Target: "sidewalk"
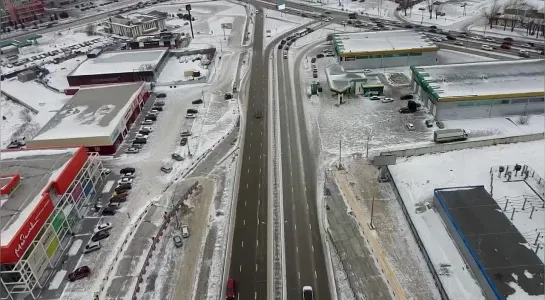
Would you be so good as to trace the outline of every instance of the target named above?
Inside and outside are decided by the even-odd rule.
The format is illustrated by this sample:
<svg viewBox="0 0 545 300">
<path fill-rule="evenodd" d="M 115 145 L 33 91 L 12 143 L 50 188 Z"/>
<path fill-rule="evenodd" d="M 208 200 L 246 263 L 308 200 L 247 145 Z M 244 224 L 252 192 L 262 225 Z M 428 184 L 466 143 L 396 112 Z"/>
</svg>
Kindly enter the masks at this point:
<svg viewBox="0 0 545 300">
<path fill-rule="evenodd" d="M 391 187 L 390 183 L 379 183 L 377 179 L 379 172 L 377 168 L 369 163 L 366 159 L 351 159 L 345 162 L 346 170 L 334 172 L 336 180 L 341 187 L 347 201 L 360 225 L 360 230 L 364 231 L 365 236 L 373 251 L 377 260 L 377 265 L 381 268 L 389 282 L 390 289 L 396 293 L 398 299 L 409 298 L 426 300 L 439 299 L 439 294 L 434 285 L 433 279 L 410 231 L 409 226 L 402 213 Z M 369 226 L 372 206 L 373 210 L 373 224 L 376 230 L 371 230 Z"/>
</svg>

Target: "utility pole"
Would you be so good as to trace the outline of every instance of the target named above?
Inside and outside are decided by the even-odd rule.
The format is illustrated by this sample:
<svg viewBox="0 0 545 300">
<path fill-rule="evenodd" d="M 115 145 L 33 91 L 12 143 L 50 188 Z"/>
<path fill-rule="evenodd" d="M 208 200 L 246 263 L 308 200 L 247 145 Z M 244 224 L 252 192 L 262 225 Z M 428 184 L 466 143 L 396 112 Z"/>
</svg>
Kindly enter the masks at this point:
<svg viewBox="0 0 545 300">
<path fill-rule="evenodd" d="M 193 156 L 190 150 L 189 139 L 188 140 L 186 144 L 188 152 L 188 156 L 191 157 Z"/>
<path fill-rule="evenodd" d="M 191 4 L 188 4 L 185 6 L 187 11 L 188 11 L 190 27 L 191 31 L 192 38 L 194 38 L 194 33 L 192 23 L 191 6 Z"/>
<path fill-rule="evenodd" d="M 342 170 L 343 169 L 342 164 L 342 142 L 343 141 L 339 140 L 339 159 L 338 170 Z"/>
<path fill-rule="evenodd" d="M 204 90 L 202 90 L 202 95 L 203 107 L 206 107 L 206 105 L 204 97 Z"/>
<path fill-rule="evenodd" d="M 375 197 L 373 197 L 372 202 L 371 212 L 371 216 L 369 225 L 372 230 L 376 229 L 375 228 L 373 223 L 374 207 Z"/>
<path fill-rule="evenodd" d="M 369 145 L 370 141 L 370 137 L 368 134 L 366 145 L 366 158 L 368 158 Z"/>
</svg>

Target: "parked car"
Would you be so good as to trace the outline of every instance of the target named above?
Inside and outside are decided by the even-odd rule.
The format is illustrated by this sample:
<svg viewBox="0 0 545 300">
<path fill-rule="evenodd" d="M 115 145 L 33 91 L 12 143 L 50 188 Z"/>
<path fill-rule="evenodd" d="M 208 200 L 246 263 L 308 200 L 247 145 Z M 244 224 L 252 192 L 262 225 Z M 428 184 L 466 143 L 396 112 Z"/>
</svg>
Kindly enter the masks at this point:
<svg viewBox="0 0 545 300">
<path fill-rule="evenodd" d="M 233 98 L 232 94 L 231 93 L 227 93 L 224 95 L 224 99 L 227 100 L 229 100 Z"/>
<path fill-rule="evenodd" d="M 236 283 L 234 279 L 230 278 L 227 283 L 226 295 L 226 299 L 228 300 L 232 300 L 236 299 Z"/>
<path fill-rule="evenodd" d="M 150 127 L 149 127 L 144 126 L 140 128 L 138 133 L 148 135 L 154 130 Z"/>
<path fill-rule="evenodd" d="M 143 148 L 143 145 L 142 144 L 133 142 L 131 145 L 132 148 L 140 149 L 139 150 Z"/>
<path fill-rule="evenodd" d="M 190 236 L 189 229 L 187 225 L 183 225 L 181 228 L 181 230 L 183 238 L 188 238 Z"/>
<path fill-rule="evenodd" d="M 84 253 L 82 254 L 87 254 L 98 250 L 102 247 L 101 246 L 100 242 L 96 241 L 98 242 L 89 242 L 84 248 L 82 252 Z"/>
<path fill-rule="evenodd" d="M 153 125 L 154 121 L 150 119 L 146 119 L 140 124 L 143 125 Z"/>
<path fill-rule="evenodd" d="M 186 113 L 186 118 L 189 119 L 195 119 L 196 117 L 196 115 L 194 114 L 188 113 L 187 115 Z"/>
<path fill-rule="evenodd" d="M 166 94 L 164 93 L 158 93 L 156 97 L 159 98 L 165 98 L 166 96 Z"/>
<path fill-rule="evenodd" d="M 403 100 L 410 100 L 414 99 L 414 96 L 409 94 L 408 94 L 401 96 L 400 99 Z"/>
<path fill-rule="evenodd" d="M 153 106 L 151 110 L 152 112 L 155 111 L 159 111 L 159 112 L 164 110 L 162 106 L 154 106 L 154 108 Z"/>
<path fill-rule="evenodd" d="M 394 99 L 392 98 L 386 97 L 382 99 L 381 102 L 384 103 L 389 103 L 394 101 Z"/>
<path fill-rule="evenodd" d="M 87 266 L 83 266 L 76 269 L 72 272 L 68 274 L 68 280 L 71 282 L 90 276 L 91 272 L 91 269 Z"/>
<path fill-rule="evenodd" d="M 170 166 L 163 166 L 159 169 L 163 172 L 169 174 L 167 173 L 171 173 L 172 169 L 172 167 Z"/>
<path fill-rule="evenodd" d="M 405 114 L 409 113 L 413 113 L 412 112 L 410 109 L 406 107 L 403 107 L 399 109 L 399 113 Z"/>
<path fill-rule="evenodd" d="M 179 248 L 183 246 L 183 242 L 182 238 L 178 235 L 174 235 L 173 237 L 173 241 L 176 247 Z"/>
<path fill-rule="evenodd" d="M 131 177 L 124 177 L 118 182 L 123 183 L 131 183 L 133 182 L 133 178 Z"/>
<path fill-rule="evenodd" d="M 142 144 L 146 144 L 147 142 L 147 138 L 140 137 L 136 137 L 133 142 L 133 143 Z"/>
<path fill-rule="evenodd" d="M 409 131 L 413 131 L 414 129 L 414 125 L 411 123 L 406 123 L 406 126 Z"/>
<path fill-rule="evenodd" d="M 429 128 L 433 127 L 433 121 L 431 120 L 426 120 L 425 123 L 425 125 Z"/>
<path fill-rule="evenodd" d="M 455 41 L 454 44 L 456 45 L 463 46 L 464 45 L 462 41 Z"/>
<path fill-rule="evenodd" d="M 480 47 L 484 50 L 491 51 L 493 50 L 493 47 L 488 45 L 483 45 Z"/>
<path fill-rule="evenodd" d="M 145 120 L 149 120 L 156 121 L 157 119 L 157 115 L 152 113 L 148 113 L 145 118 Z"/>
<path fill-rule="evenodd" d="M 109 203 L 122 203 L 127 201 L 127 196 L 125 195 L 121 196 L 116 196 L 112 197 L 109 199 Z"/>
<path fill-rule="evenodd" d="M 95 242 L 109 237 L 110 235 L 111 234 L 107 231 L 100 231 L 96 233 L 91 237 L 91 241 L 93 241 Z"/>
<path fill-rule="evenodd" d="M 188 141 L 187 137 L 183 137 L 180 142 L 181 147 L 182 146 L 185 146 L 186 145 Z"/>
<path fill-rule="evenodd" d="M 158 100 L 154 102 L 154 106 L 165 106 L 165 102 L 160 100 Z"/>
<path fill-rule="evenodd" d="M 172 153 L 171 156 L 174 160 L 178 161 L 182 161 L 185 159 L 182 156 L 176 153 Z"/>
<path fill-rule="evenodd" d="M 503 44 L 499 47 L 502 49 L 511 49 L 511 46 L 507 44 Z"/>
<path fill-rule="evenodd" d="M 203 102 L 203 100 L 201 99 L 195 99 L 197 100 L 193 100 L 192 103 L 193 104 L 202 104 Z"/>
<path fill-rule="evenodd" d="M 134 154 L 139 153 L 140 149 L 133 147 L 129 147 L 125 152 L 129 154 Z"/>
<path fill-rule="evenodd" d="M 192 135 L 193 134 L 189 131 L 184 131 L 181 133 L 181 137 L 188 137 Z"/>
<path fill-rule="evenodd" d="M 198 110 L 196 109 L 187 109 L 187 114 L 197 114 L 198 112 Z"/>
<path fill-rule="evenodd" d="M 374 101 L 379 100 L 380 100 L 380 97 L 379 97 L 375 95 L 373 96 L 372 97 L 371 95 L 370 100 L 376 100 Z"/>
<path fill-rule="evenodd" d="M 103 223 L 96 225 L 93 232 L 96 233 L 102 231 L 108 230 L 112 228 L 112 223 L 108 222 L 107 223 Z"/>
<path fill-rule="evenodd" d="M 121 202 L 119 201 L 111 201 L 108 203 L 108 207 L 112 208 L 117 209 L 121 207 Z"/>
<path fill-rule="evenodd" d="M 451 35 L 447 35 L 446 37 L 448 40 L 452 40 L 455 41 L 456 39 L 457 38 Z"/>
</svg>

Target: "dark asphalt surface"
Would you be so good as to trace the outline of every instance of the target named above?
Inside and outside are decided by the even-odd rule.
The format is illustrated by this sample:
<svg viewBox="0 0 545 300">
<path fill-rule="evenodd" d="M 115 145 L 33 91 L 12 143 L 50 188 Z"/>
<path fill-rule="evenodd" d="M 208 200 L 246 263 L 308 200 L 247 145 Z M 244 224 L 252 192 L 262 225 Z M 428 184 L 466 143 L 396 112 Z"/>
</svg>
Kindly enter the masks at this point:
<svg viewBox="0 0 545 300">
<path fill-rule="evenodd" d="M 232 245 L 230 272 L 230 277 L 236 280 L 238 288 L 239 299 L 266 299 L 267 295 L 267 162 L 267 149 L 268 145 L 266 109 L 267 101 L 267 65 L 263 58 L 263 39 L 264 23 L 263 14 L 258 14 L 255 20 L 252 62 L 247 114 L 245 123 L 246 129 L 242 154 L 243 158 L 240 172 L 240 179 L 236 211 L 235 227 Z M 264 113 L 262 119 L 256 119 L 253 113 L 258 110 Z"/>
<path fill-rule="evenodd" d="M 317 212 L 315 157 L 312 153 L 316 153 L 310 149 L 302 103 L 306 98 L 301 95 L 299 68 L 305 53 L 301 53 L 295 58 L 295 74 L 290 70 L 288 60 L 283 58 L 283 50 L 274 50 L 278 52 L 277 59 L 278 93 L 280 117 L 280 130 L 282 158 L 282 165 L 285 241 L 287 299 L 298 299 L 301 295 L 303 286 L 313 286 L 315 299 L 322 300 L 331 298 L 323 248 L 319 228 L 319 222 Z M 294 59 L 290 54 L 289 59 Z"/>
</svg>

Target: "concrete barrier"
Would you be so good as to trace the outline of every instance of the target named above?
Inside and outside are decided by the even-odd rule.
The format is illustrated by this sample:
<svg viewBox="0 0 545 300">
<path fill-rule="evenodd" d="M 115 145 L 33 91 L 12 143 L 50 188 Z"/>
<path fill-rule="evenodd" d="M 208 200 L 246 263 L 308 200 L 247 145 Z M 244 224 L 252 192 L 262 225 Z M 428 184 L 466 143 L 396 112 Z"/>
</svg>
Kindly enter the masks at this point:
<svg viewBox="0 0 545 300">
<path fill-rule="evenodd" d="M 485 139 L 467 141 L 432 145 L 428 146 L 398 150 L 382 152 L 379 155 L 392 155 L 398 157 L 407 157 L 427 154 L 440 153 L 459 150 L 484 147 L 502 144 L 507 144 L 540 140 L 544 139 L 545 135 L 544 133 L 536 133 L 534 134 L 529 134 L 517 136 Z"/>
</svg>

